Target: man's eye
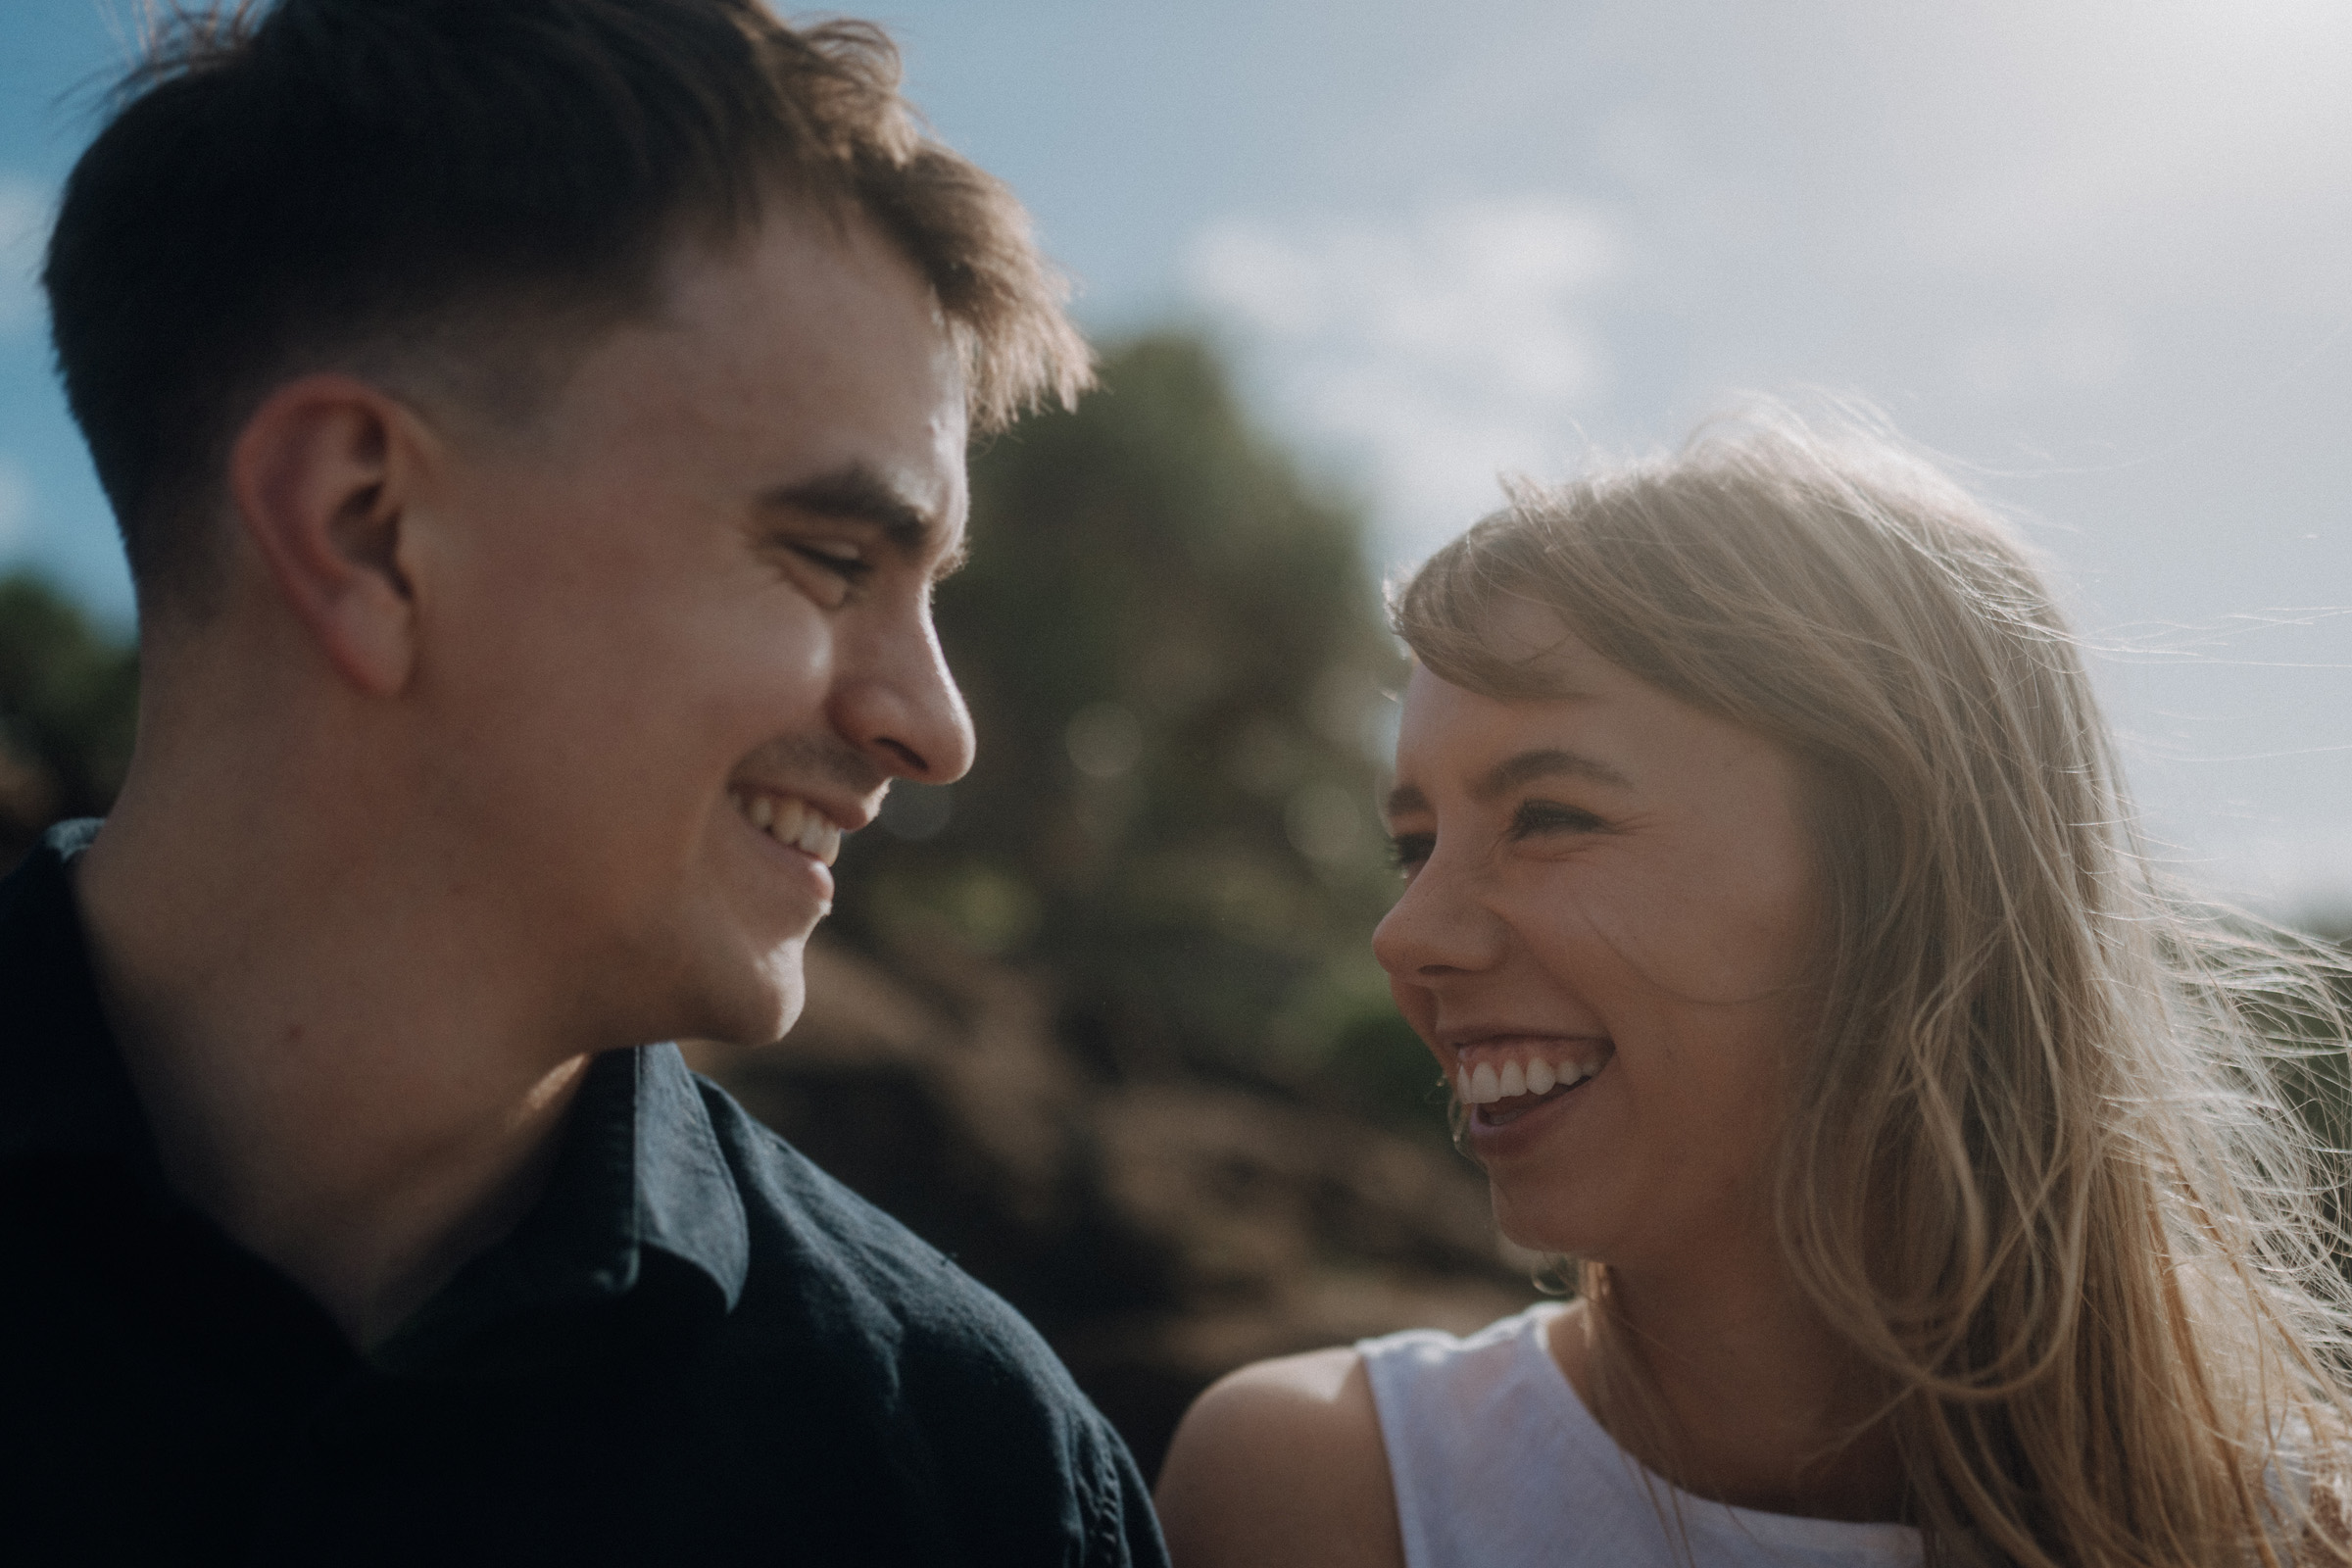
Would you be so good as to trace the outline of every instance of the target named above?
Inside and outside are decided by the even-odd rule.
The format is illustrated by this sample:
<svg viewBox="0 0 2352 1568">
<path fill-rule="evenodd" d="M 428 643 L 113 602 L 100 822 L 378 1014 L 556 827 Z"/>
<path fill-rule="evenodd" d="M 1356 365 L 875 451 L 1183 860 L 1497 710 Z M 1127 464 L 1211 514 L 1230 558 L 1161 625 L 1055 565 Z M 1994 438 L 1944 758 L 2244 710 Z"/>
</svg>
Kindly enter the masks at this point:
<svg viewBox="0 0 2352 1568">
<path fill-rule="evenodd" d="M 1590 811 L 1544 801 L 1528 801 L 1514 811 L 1508 835 L 1515 841 L 1544 836 L 1597 832 L 1605 829 L 1607 823 Z"/>
<path fill-rule="evenodd" d="M 1393 864 L 1400 870 L 1409 874 L 1427 861 L 1434 850 L 1435 836 L 1431 834 L 1403 834 L 1393 837 L 1390 842 L 1390 858 Z"/>
<path fill-rule="evenodd" d="M 862 581 L 871 573 L 872 565 L 852 546 L 815 543 L 797 543 L 789 547 L 797 554 L 813 564 L 853 584 Z"/>
</svg>

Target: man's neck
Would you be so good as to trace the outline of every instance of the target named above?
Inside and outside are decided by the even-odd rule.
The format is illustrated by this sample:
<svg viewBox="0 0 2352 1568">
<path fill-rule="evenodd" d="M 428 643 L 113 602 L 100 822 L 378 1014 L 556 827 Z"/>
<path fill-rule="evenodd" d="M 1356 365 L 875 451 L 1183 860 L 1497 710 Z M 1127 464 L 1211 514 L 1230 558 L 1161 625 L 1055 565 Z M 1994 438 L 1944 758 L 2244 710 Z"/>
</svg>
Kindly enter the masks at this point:
<svg viewBox="0 0 2352 1568">
<path fill-rule="evenodd" d="M 380 1342 L 470 1258 L 509 1231 L 536 1200 L 588 1055 L 545 1036 L 548 1020 L 520 1004 L 536 991 L 526 960 L 420 892 L 418 865 L 394 843 L 333 854 L 333 842 L 305 841 L 302 820 L 209 821 L 202 790 L 159 795 L 134 781 L 76 869 L 76 895 L 104 1006 L 151 1127 L 168 1179 L 231 1236 L 305 1286 L 359 1347 Z"/>
</svg>

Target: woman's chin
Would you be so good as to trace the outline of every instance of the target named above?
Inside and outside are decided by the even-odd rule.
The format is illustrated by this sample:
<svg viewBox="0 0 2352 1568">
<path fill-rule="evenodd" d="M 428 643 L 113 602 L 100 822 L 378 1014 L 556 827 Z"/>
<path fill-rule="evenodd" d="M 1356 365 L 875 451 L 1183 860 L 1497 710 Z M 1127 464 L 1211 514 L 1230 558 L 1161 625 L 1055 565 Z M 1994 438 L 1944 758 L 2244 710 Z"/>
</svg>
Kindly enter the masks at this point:
<svg viewBox="0 0 2352 1568">
<path fill-rule="evenodd" d="M 1561 1222 L 1565 1206 L 1554 1197 L 1550 1201 L 1522 1200 L 1499 1185 L 1491 1186 L 1492 1208 L 1498 1233 L 1513 1249 L 1543 1257 L 1590 1255 L 1589 1249 L 1594 1239 L 1584 1232 L 1584 1228 Z"/>
</svg>

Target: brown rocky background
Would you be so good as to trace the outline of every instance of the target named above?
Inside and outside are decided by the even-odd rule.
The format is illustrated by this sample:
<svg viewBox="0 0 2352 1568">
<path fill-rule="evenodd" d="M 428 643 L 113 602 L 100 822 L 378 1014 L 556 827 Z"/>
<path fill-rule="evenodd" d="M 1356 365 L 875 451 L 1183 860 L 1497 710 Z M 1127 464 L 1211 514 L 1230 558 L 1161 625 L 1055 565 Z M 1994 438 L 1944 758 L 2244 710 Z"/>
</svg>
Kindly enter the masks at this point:
<svg viewBox="0 0 2352 1568">
<path fill-rule="evenodd" d="M 1498 1256 L 1482 1180 L 1448 1151 L 1379 1128 L 1347 1111 L 1267 1090 L 1183 1078 L 1106 1080 L 1054 1036 L 1051 984 L 997 963 L 940 949 L 890 967 L 822 938 L 808 952 L 808 1011 L 786 1043 L 751 1052 L 694 1044 L 689 1058 L 828 1170 L 950 1253 L 1038 1325 L 1152 1474 L 1184 1406 L 1216 1376 L 1247 1361 L 1424 1324 L 1465 1333 L 1533 1299 L 1527 1277 Z"/>
<path fill-rule="evenodd" d="M 982 739 L 977 765 L 951 789 L 902 789 L 844 852 L 836 915 L 810 953 L 808 1014 L 786 1042 L 754 1052 L 693 1047 L 696 1061 L 820 1163 L 953 1255 L 1031 1317 L 1153 1470 L 1181 1409 L 1214 1376 L 1245 1361 L 1418 1324 L 1471 1329 L 1531 1298 L 1525 1273 L 1499 1262 L 1480 1179 L 1448 1147 L 1434 1067 L 1395 1014 L 1365 944 L 1395 886 L 1373 808 L 1401 663 L 1385 630 L 1351 498 L 1309 482 L 1248 423 L 1205 345 L 1165 335 L 1115 348 L 1079 412 L 1037 416 L 973 454 L 972 564 L 938 595 L 939 630 Z M 134 652 L 36 579 L 0 578 L 0 851 L 12 861 L 49 820 L 105 811 L 129 755 L 137 693 Z"/>
<path fill-rule="evenodd" d="M 1526 1261 L 1502 1258 L 1479 1176 L 1449 1149 L 1434 1065 L 1396 1014 L 1366 942 L 1396 887 L 1374 811 L 1400 675 L 1349 497 L 1309 483 L 1245 420 L 1208 349 L 1162 336 L 1116 348 L 1079 412 L 1035 417 L 973 456 L 972 566 L 941 587 L 938 625 L 982 741 L 973 772 L 951 788 L 895 790 L 879 821 L 845 848 L 836 915 L 808 952 L 808 1011 L 787 1041 L 754 1051 L 690 1046 L 694 1061 L 837 1176 L 953 1255 L 1031 1317 L 1153 1472 L 1181 1410 L 1212 1378 L 1242 1362 L 1411 1326 L 1472 1329 L 1532 1299 Z M 36 579 L 0 577 L 0 852 L 11 863 L 49 820 L 105 811 L 129 755 L 137 684 L 133 651 Z M 2336 1140 L 2352 1137 L 2352 1089 L 2339 1072 L 2301 1091 Z M 2352 925 L 2338 910 L 2311 924 L 2339 941 Z"/>
<path fill-rule="evenodd" d="M 881 820 L 844 853 L 832 941 L 811 952 L 808 1016 L 781 1046 L 706 1061 L 753 1109 L 852 1185 L 948 1250 L 1031 1317 L 1153 1471 L 1181 1409 L 1211 1378 L 1245 1361 L 1419 1324 L 1471 1329 L 1533 1298 L 1526 1273 L 1500 1262 L 1481 1180 L 1448 1147 L 1435 1066 L 1396 1015 L 1366 944 L 1396 886 L 1376 809 L 1401 673 L 1350 497 L 1310 482 L 1249 423 L 1205 346 L 1163 336 L 1116 348 L 1079 411 L 1037 417 L 973 455 L 972 564 L 940 589 L 938 626 L 981 738 L 972 773 L 949 789 L 896 789 Z"/>
</svg>

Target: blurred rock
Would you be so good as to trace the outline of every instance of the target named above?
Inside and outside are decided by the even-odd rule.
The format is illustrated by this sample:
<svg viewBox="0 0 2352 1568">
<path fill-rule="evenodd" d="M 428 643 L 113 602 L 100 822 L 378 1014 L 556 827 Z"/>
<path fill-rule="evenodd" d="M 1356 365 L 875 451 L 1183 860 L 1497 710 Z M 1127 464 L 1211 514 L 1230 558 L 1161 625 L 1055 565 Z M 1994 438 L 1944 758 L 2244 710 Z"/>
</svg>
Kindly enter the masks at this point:
<svg viewBox="0 0 2352 1568">
<path fill-rule="evenodd" d="M 1048 983 L 941 942 L 883 964 L 821 936 L 808 947 L 808 1008 L 788 1040 L 754 1052 L 692 1044 L 688 1056 L 818 1163 L 951 1254 L 1032 1319 L 1153 1473 L 1180 1413 L 1209 1381 L 1244 1362 L 1418 1325 L 1464 1332 L 1523 1306 L 1535 1294 L 1525 1274 L 1503 1262 L 1478 1174 L 1458 1158 L 1267 1088 L 1182 1080 L 1109 1082 L 1055 1038 Z"/>
</svg>

